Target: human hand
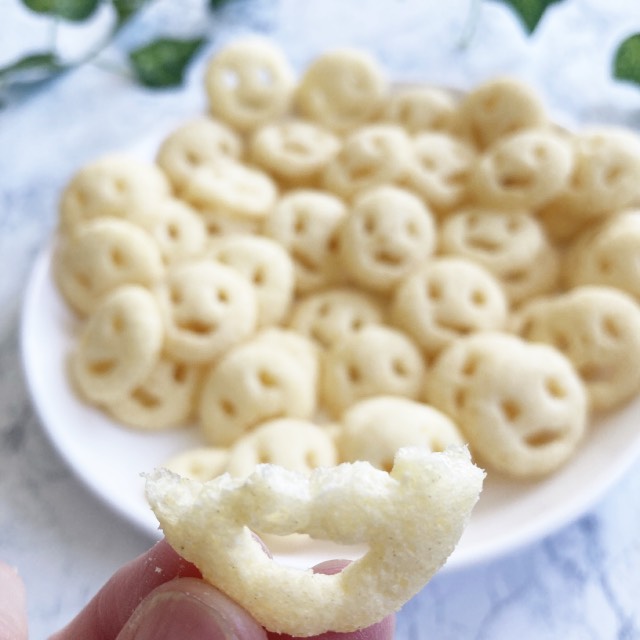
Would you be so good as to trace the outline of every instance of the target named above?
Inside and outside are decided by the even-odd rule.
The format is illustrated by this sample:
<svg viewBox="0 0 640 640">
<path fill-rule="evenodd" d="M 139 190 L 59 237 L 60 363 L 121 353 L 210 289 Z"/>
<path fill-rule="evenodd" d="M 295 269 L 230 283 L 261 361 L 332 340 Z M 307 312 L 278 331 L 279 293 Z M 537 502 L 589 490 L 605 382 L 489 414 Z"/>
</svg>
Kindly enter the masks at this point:
<svg viewBox="0 0 640 640">
<path fill-rule="evenodd" d="M 62 630 L 52 636 L 50 640 L 184 640 L 274 640 L 286 637 L 267 632 L 244 610 L 220 591 L 203 581 L 197 568 L 180 557 L 165 541 L 161 541 L 147 552 L 118 570 L 82 611 Z M 26 599 L 22 582 L 16 572 L 5 565 L 0 564 L 0 640 L 27 640 Z M 323 640 L 392 640 L 394 630 L 395 616 L 389 616 L 382 621 L 368 628 L 350 633 L 329 632 L 316 637 Z M 315 571 L 329 574 L 338 572 L 346 563 L 337 560 L 316 566 Z"/>
</svg>

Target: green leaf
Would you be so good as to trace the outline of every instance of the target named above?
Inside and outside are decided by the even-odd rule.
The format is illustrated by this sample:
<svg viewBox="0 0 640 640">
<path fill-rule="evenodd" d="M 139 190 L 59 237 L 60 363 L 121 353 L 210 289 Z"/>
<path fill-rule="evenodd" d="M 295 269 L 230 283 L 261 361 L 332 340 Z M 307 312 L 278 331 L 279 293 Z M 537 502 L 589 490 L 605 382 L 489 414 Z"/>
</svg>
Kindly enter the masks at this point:
<svg viewBox="0 0 640 640">
<path fill-rule="evenodd" d="M 630 36 L 621 42 L 618 47 L 614 59 L 614 67 L 613 69 L 614 77 L 621 80 L 627 80 L 640 85 L 640 32 Z"/>
<path fill-rule="evenodd" d="M 38 82 L 54 75 L 65 69 L 65 65 L 60 63 L 55 53 L 50 52 L 37 53 L 29 54 L 6 66 L 0 68 L 0 83 L 4 84 L 17 83 L 21 83 L 28 84 Z"/>
<path fill-rule="evenodd" d="M 112 4 L 116 13 L 118 26 L 121 26 L 129 20 L 147 4 L 149 0 L 112 0 Z"/>
<path fill-rule="evenodd" d="M 185 40 L 168 38 L 160 38 L 131 52 L 129 56 L 138 80 L 145 86 L 155 88 L 177 86 L 182 83 L 184 73 L 190 61 L 206 40 L 202 38 L 190 39 Z"/>
<path fill-rule="evenodd" d="M 234 1 L 232 0 L 209 0 L 209 5 L 212 10 L 216 11 L 222 8 L 226 5 Z"/>
<path fill-rule="evenodd" d="M 550 5 L 563 1 L 561 0 L 500 0 L 504 3 L 510 6 L 517 13 L 526 29 L 529 34 L 533 33 L 545 12 Z"/>
<path fill-rule="evenodd" d="M 71 21 L 82 21 L 90 17 L 96 10 L 101 0 L 22 0 L 22 3 L 29 9 L 35 12 L 45 14 L 56 16 Z"/>
</svg>

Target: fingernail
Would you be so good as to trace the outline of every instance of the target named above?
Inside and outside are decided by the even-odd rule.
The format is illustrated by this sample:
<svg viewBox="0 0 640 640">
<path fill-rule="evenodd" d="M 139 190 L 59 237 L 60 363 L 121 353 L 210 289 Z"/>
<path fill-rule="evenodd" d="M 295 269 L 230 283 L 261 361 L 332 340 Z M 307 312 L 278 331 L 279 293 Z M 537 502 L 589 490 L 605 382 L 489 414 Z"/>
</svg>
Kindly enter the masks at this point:
<svg viewBox="0 0 640 640">
<path fill-rule="evenodd" d="M 133 633 L 131 637 L 135 640 L 182 640 L 187 638 L 191 640 L 239 640 L 232 626 L 227 625 L 224 619 L 217 611 L 187 592 L 166 592 L 153 597 L 149 603 L 145 604 L 134 622 Z"/>
</svg>

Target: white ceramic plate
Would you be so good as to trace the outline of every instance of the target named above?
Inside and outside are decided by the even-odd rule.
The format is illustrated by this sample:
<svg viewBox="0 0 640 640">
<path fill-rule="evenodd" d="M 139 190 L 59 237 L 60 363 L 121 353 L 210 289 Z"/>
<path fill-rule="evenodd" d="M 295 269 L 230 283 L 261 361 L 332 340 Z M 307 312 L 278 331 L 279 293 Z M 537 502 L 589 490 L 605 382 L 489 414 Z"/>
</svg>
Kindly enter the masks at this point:
<svg viewBox="0 0 640 640">
<path fill-rule="evenodd" d="M 77 321 L 57 292 L 51 274 L 51 249 L 47 248 L 37 259 L 26 292 L 22 321 L 22 345 L 24 369 L 34 404 L 46 432 L 61 455 L 82 481 L 100 498 L 122 516 L 153 537 L 160 537 L 155 518 L 144 499 L 142 473 L 160 465 L 171 455 L 198 441 L 196 429 L 177 430 L 167 433 L 140 433 L 125 428 L 110 420 L 105 414 L 79 401 L 70 387 L 65 372 L 65 363 L 77 329 Z M 592 427 L 589 436 L 570 464 L 549 478 L 537 483 L 516 483 L 496 477 L 489 477 L 470 523 L 446 568 L 461 568 L 499 556 L 543 537 L 579 516 L 625 472 L 640 454 L 640 398 Z M 337 552 L 332 545 L 318 545 L 287 548 L 272 547 L 278 560 L 293 566 L 306 567 Z"/>
</svg>

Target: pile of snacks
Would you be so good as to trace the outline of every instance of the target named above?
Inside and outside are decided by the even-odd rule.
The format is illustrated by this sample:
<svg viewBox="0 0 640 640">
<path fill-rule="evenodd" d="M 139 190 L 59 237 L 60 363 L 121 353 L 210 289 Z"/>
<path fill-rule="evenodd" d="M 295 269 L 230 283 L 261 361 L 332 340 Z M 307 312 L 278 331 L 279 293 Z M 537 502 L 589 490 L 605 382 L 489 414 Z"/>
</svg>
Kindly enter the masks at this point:
<svg viewBox="0 0 640 640">
<path fill-rule="evenodd" d="M 464 95 L 427 86 L 391 86 L 377 62 L 359 50 L 336 50 L 317 57 L 298 78 L 280 51 L 268 41 L 249 39 L 231 44 L 212 57 L 204 79 L 211 113 L 186 123 L 165 137 L 153 162 L 121 156 L 104 157 L 80 169 L 63 192 L 54 268 L 59 291 L 84 321 L 70 360 L 70 378 L 81 397 L 133 428 L 156 430 L 197 423 L 204 446 L 177 455 L 167 466 L 201 481 L 226 472 L 246 478 L 258 462 L 274 462 L 303 473 L 345 461 L 366 460 L 389 471 L 398 448 L 412 444 L 437 452 L 466 441 L 479 464 L 514 478 L 537 478 L 560 468 L 576 451 L 596 412 L 619 407 L 640 392 L 640 209 L 640 139 L 629 131 L 609 128 L 569 132 L 554 125 L 536 93 L 509 77 L 487 81 Z"/>
</svg>

